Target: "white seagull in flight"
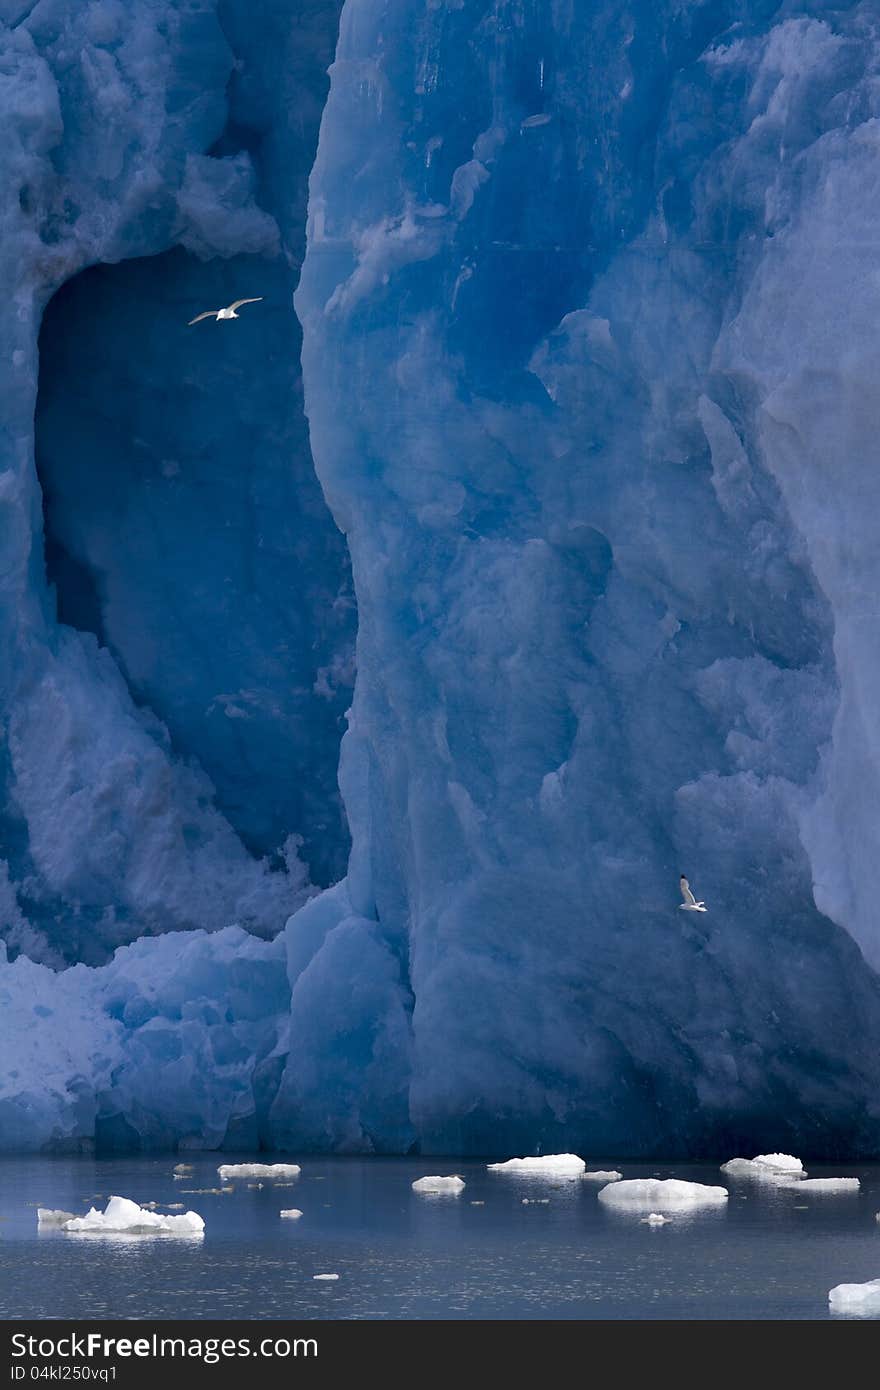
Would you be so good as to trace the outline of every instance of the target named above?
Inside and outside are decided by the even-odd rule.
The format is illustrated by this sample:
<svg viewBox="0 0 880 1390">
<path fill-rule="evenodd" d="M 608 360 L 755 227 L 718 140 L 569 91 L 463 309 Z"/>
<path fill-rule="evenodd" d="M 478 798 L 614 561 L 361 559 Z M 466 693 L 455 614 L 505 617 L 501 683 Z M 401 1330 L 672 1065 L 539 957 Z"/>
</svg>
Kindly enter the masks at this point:
<svg viewBox="0 0 880 1390">
<path fill-rule="evenodd" d="M 686 877 L 682 874 L 680 877 L 680 889 L 684 901 L 679 905 L 682 910 L 686 910 L 702 912 L 707 912 L 707 908 L 702 900 L 698 901 L 696 900 Z"/>
<path fill-rule="evenodd" d="M 218 321 L 238 318 L 237 309 L 246 303 L 260 302 L 263 297 L 238 299 L 228 306 L 215 311 L 204 311 L 188 323 L 188 327 L 203 319 L 213 317 Z"/>
</svg>

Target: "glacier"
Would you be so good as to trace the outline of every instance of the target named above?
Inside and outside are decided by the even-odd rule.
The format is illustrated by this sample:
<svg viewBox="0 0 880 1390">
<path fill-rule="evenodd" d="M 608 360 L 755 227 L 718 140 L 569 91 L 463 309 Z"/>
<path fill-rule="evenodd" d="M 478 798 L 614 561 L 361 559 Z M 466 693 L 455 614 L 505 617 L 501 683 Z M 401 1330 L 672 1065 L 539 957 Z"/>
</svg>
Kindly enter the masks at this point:
<svg viewBox="0 0 880 1390">
<path fill-rule="evenodd" d="M 6 2 L 3 8 L 5 290 L 0 558 L 0 926 L 9 952 L 1 967 L 0 1149 L 190 1149 L 697 1156 L 793 1150 L 813 1158 L 876 1154 L 880 1143 L 880 937 L 873 905 L 880 767 L 876 494 L 880 36 L 872 0 L 584 0 L 326 1 Z M 183 329 L 195 311 L 229 299 L 266 292 L 247 322 Z M 710 907 L 698 926 L 678 920 L 676 883 L 683 870 Z"/>
</svg>

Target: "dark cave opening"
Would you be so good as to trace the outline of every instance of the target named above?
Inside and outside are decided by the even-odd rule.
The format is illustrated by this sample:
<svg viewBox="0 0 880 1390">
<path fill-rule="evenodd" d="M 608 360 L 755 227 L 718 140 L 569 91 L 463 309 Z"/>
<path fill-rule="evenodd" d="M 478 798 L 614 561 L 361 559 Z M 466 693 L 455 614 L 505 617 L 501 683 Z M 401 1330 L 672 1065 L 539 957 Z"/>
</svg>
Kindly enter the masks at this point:
<svg viewBox="0 0 880 1390">
<path fill-rule="evenodd" d="M 46 308 L 40 338 L 40 382 L 35 425 L 37 466 L 43 494 L 46 568 L 61 622 L 94 634 L 115 658 L 136 703 L 150 707 L 168 727 L 177 756 L 198 761 L 216 788 L 216 803 L 253 855 L 278 855 L 290 835 L 302 836 L 301 854 L 320 887 L 339 879 L 346 870 L 348 833 L 336 779 L 339 744 L 351 695 L 356 617 L 347 548 L 327 509 L 311 460 L 299 369 L 300 330 L 291 306 L 292 276 L 285 259 L 245 256 L 205 262 L 177 248 L 162 255 L 88 269 L 60 289 Z M 199 310 L 251 294 L 263 297 L 233 322 L 187 324 Z"/>
</svg>

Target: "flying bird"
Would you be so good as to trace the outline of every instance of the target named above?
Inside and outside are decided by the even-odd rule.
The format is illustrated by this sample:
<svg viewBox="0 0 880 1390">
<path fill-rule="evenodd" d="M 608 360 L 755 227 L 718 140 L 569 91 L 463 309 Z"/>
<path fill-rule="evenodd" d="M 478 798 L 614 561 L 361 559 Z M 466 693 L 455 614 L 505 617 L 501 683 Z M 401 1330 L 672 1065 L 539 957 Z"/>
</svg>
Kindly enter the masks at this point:
<svg viewBox="0 0 880 1390">
<path fill-rule="evenodd" d="M 240 316 L 236 311 L 243 305 L 249 303 L 260 302 L 263 297 L 238 299 L 228 306 L 215 311 L 206 311 L 196 316 L 187 326 L 191 326 L 202 319 L 213 317 L 218 321 L 223 320 L 235 319 Z"/>
<path fill-rule="evenodd" d="M 682 910 L 686 910 L 702 912 L 707 912 L 707 908 L 702 900 L 698 901 L 696 900 L 686 877 L 682 874 L 680 877 L 680 889 L 684 901 L 679 905 Z"/>
</svg>

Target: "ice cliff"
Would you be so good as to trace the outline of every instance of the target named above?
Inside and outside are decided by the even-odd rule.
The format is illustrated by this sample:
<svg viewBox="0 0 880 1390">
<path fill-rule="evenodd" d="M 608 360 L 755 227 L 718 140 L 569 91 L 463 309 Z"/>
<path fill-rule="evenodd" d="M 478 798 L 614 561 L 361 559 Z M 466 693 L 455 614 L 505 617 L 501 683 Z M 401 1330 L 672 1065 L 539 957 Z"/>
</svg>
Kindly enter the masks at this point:
<svg viewBox="0 0 880 1390">
<path fill-rule="evenodd" d="M 346 1 L 345 5 L 280 3 L 6 4 L 4 259 L 7 292 L 0 579 L 4 926 L 0 1146 L 184 1146 L 673 1154 L 793 1149 L 809 1154 L 876 1153 L 880 1142 L 880 938 L 872 902 L 880 833 L 878 488 L 880 16 L 872 3 L 759 0 Z M 234 325 L 179 325 L 238 294 L 266 294 L 265 313 Z M 676 909 L 681 870 L 710 908 L 696 923 Z"/>
</svg>

